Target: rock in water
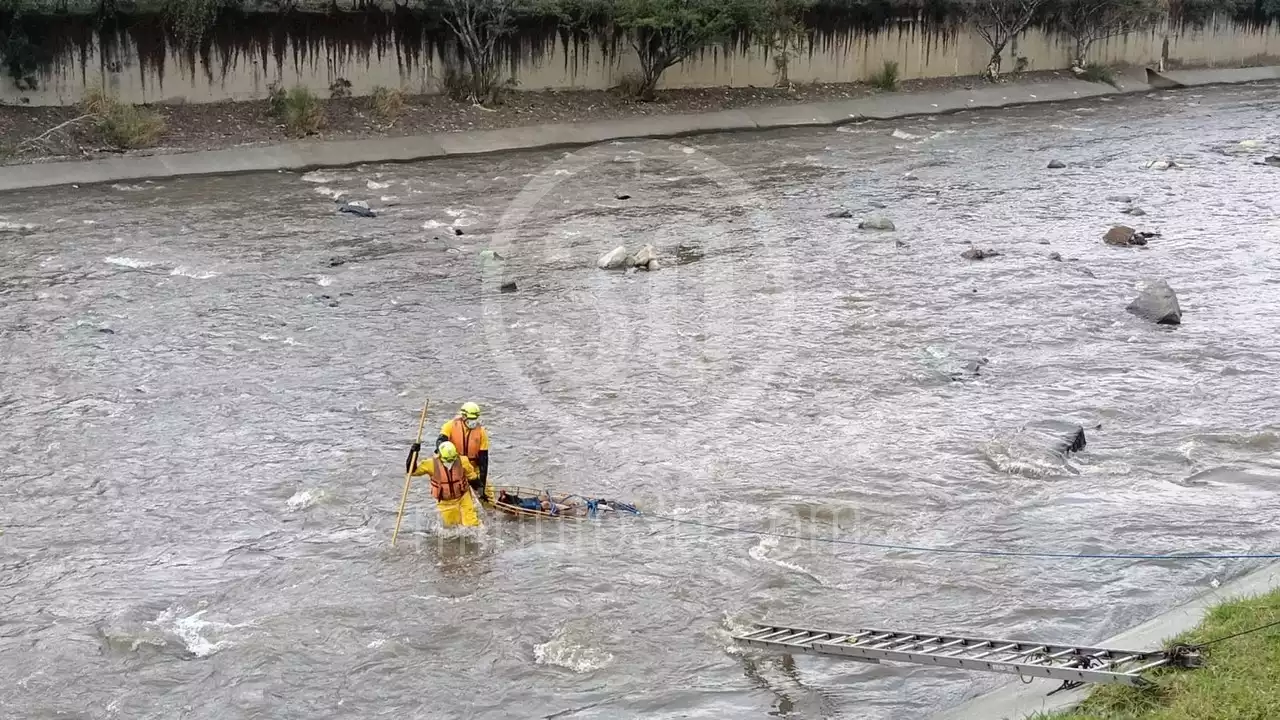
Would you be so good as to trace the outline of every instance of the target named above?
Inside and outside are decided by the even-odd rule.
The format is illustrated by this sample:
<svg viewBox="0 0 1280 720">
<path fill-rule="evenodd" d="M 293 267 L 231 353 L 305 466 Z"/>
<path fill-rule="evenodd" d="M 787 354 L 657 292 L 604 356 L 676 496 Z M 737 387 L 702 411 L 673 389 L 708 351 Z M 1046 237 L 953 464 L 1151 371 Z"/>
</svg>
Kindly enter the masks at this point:
<svg viewBox="0 0 1280 720">
<path fill-rule="evenodd" d="M 1146 212 L 1140 207 L 1136 206 L 1131 206 L 1121 210 L 1122 213 L 1132 216 L 1145 216 Z"/>
<path fill-rule="evenodd" d="M 652 245 L 646 244 L 633 256 L 629 260 L 630 265 L 642 269 L 647 269 L 651 262 L 656 259 L 656 252 Z"/>
<path fill-rule="evenodd" d="M 508 281 L 503 283 L 502 283 L 499 289 L 500 293 L 509 293 L 516 292 L 518 288 L 517 283 L 513 281 Z"/>
<path fill-rule="evenodd" d="M 339 209 L 340 212 L 352 214 L 364 217 L 376 217 L 376 213 L 368 207 L 367 201 L 353 201 L 351 202 L 340 202 Z"/>
<path fill-rule="evenodd" d="M 1079 424 L 1055 420 L 1047 420 L 1030 423 L 1025 428 L 1025 432 L 1042 440 L 1051 449 L 1063 455 L 1072 452 L 1077 452 L 1084 449 L 1087 441 L 1083 427 Z"/>
<path fill-rule="evenodd" d="M 1280 155 L 1267 156 L 1263 161 L 1263 164 L 1270 166 L 1276 167 L 1280 167 Z"/>
<path fill-rule="evenodd" d="M 1175 293 L 1165 280 L 1160 280 L 1147 285 L 1139 296 L 1130 303 L 1126 308 L 1129 313 L 1158 324 L 1171 325 L 1179 325 L 1181 317 L 1180 307 Z"/>
<path fill-rule="evenodd" d="M 1055 159 L 1050 161 L 1047 167 L 1050 169 L 1061 169 L 1066 167 L 1066 164 L 1064 162 Z"/>
<path fill-rule="evenodd" d="M 1103 237 L 1103 242 L 1109 245 L 1122 247 L 1137 246 L 1145 246 L 1150 238 L 1159 237 L 1159 232 L 1137 231 L 1130 227 L 1122 225 L 1112 227 Z"/>
<path fill-rule="evenodd" d="M 1104 236 L 1103 240 L 1105 244 L 1116 246 L 1129 246 L 1134 237 L 1135 232 L 1133 228 L 1121 225 L 1113 226 Z"/>
<path fill-rule="evenodd" d="M 1050 260 L 1057 261 L 1061 262 L 1063 259 L 1059 252 L 1053 252 L 1048 256 Z"/>
<path fill-rule="evenodd" d="M 886 217 L 880 216 L 873 216 L 859 222 L 859 229 L 884 230 L 891 231 L 896 229 L 894 223 Z"/>
<path fill-rule="evenodd" d="M 847 219 L 853 216 L 852 212 L 846 209 L 843 209 L 830 212 L 826 215 L 827 218 L 836 219 Z"/>
<path fill-rule="evenodd" d="M 597 265 L 600 269 L 620 269 L 626 266 L 628 255 L 625 246 L 620 246 L 605 254 L 598 260 Z"/>
<path fill-rule="evenodd" d="M 970 249 L 963 252 L 961 256 L 966 259 L 973 260 L 980 260 L 1001 255 L 1001 252 L 991 249 L 970 248 Z"/>
</svg>

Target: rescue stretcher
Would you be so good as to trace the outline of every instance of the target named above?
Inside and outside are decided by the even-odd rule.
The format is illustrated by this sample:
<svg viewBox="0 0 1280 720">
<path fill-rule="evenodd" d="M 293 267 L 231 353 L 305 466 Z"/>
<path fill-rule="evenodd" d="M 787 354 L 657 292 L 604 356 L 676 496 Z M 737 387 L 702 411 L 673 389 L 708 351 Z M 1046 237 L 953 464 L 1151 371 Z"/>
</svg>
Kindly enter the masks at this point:
<svg viewBox="0 0 1280 720">
<path fill-rule="evenodd" d="M 597 517 L 609 513 L 641 514 L 636 507 L 627 503 L 599 498 L 589 498 L 576 494 L 552 492 L 547 490 L 518 486 L 490 486 L 487 490 L 483 505 L 512 516 L 554 519 L 584 519 Z"/>
</svg>

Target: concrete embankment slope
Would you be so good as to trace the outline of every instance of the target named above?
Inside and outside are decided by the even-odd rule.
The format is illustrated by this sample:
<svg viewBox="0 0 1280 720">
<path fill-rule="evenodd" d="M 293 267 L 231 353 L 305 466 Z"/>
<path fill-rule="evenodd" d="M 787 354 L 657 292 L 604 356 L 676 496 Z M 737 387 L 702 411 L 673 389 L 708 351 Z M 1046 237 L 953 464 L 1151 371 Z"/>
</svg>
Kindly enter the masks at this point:
<svg viewBox="0 0 1280 720">
<path fill-rule="evenodd" d="M 1145 92 L 1153 89 L 1280 80 L 1280 67 L 1193 70 L 1155 74 L 1150 71 L 1118 76 L 1118 87 L 1069 79 L 1048 82 L 987 85 L 968 90 L 882 94 L 854 100 L 590 123 L 540 125 L 488 131 L 443 133 L 419 136 L 342 141 L 317 141 L 194 152 L 0 167 L 0 191 L 187 176 L 348 166 L 362 163 L 401 162 L 529 149 L 579 146 L 625 138 L 674 137 L 704 133 L 812 126 L 831 126 L 863 119 L 887 119 L 1040 103 L 1059 102 L 1111 95 Z"/>
<path fill-rule="evenodd" d="M 1226 601 L 1270 591 L 1280 586 L 1280 564 L 1274 564 L 1238 579 L 1138 626 L 1106 640 L 1088 645 L 1133 650 L 1159 649 L 1164 641 L 1199 624 L 1207 610 Z M 1082 702 L 1091 690 L 1090 685 L 1052 695 L 1047 694 L 1061 685 L 1060 680 L 1034 679 L 1030 683 L 1014 682 L 934 716 L 930 720 L 1023 720 L 1037 713 L 1068 709 Z M 1054 638 L 1054 642 L 1068 642 L 1068 638 Z"/>
</svg>

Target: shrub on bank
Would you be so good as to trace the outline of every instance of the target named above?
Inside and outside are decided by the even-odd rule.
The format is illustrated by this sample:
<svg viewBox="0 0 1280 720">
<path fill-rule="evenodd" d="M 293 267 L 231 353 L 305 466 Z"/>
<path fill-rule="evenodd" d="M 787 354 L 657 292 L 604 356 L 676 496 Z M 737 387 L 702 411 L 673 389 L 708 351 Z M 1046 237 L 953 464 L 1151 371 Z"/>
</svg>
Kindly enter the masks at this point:
<svg viewBox="0 0 1280 720">
<path fill-rule="evenodd" d="M 271 116 L 283 125 L 286 133 L 289 137 L 299 138 L 317 133 L 324 126 L 326 119 L 323 107 L 318 99 L 308 88 L 298 86 L 286 91 L 278 87 L 272 87 L 269 96 L 269 107 Z"/>
<path fill-rule="evenodd" d="M 1101 83 L 1115 86 L 1116 82 L 1113 71 L 1108 66 L 1098 63 L 1086 63 L 1081 70 L 1079 77 L 1089 82 Z"/>
<path fill-rule="evenodd" d="M 394 123 L 406 110 L 406 99 L 403 91 L 379 86 L 375 87 L 370 98 L 371 109 L 376 118 L 385 123 Z"/>
<path fill-rule="evenodd" d="M 899 69 L 897 61 L 886 61 L 881 70 L 873 74 L 870 79 L 870 83 L 876 88 L 883 91 L 892 91 L 897 88 Z"/>
<path fill-rule="evenodd" d="M 94 126 L 106 143 L 114 148 L 122 150 L 140 149 L 154 146 L 167 129 L 162 116 L 154 110 L 120 102 L 101 89 L 95 89 L 86 94 L 81 103 L 84 113 L 91 116 Z"/>
</svg>

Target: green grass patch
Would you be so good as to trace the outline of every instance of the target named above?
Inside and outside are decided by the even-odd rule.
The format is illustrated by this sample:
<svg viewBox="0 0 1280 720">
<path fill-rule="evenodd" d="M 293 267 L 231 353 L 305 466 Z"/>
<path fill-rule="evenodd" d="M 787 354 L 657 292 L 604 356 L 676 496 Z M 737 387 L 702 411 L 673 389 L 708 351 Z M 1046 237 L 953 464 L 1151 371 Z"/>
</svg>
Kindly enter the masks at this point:
<svg viewBox="0 0 1280 720">
<path fill-rule="evenodd" d="M 1266 629 L 1213 644 L 1203 650 L 1204 664 L 1201 668 L 1157 670 L 1145 675 L 1154 685 L 1141 689 L 1118 685 L 1099 685 L 1075 711 L 1035 716 L 1036 720 L 1275 720 L 1280 717 L 1280 624 Z M 1280 620 L 1280 589 L 1264 595 L 1229 602 L 1212 609 L 1197 628 L 1173 639 L 1166 646 L 1202 643 Z"/>
</svg>

